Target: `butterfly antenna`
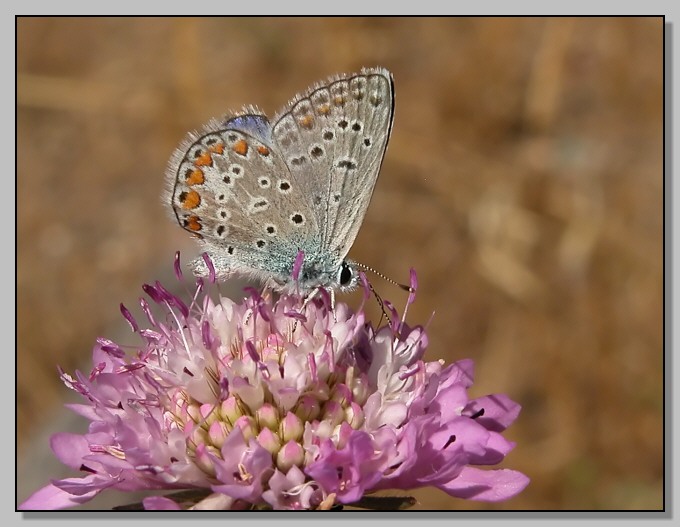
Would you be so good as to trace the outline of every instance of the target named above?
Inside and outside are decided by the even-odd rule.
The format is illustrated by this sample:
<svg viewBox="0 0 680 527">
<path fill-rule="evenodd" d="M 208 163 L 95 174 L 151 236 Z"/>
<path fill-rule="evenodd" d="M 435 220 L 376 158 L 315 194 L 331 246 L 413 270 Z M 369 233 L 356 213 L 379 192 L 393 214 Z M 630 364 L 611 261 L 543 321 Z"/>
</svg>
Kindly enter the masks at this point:
<svg viewBox="0 0 680 527">
<path fill-rule="evenodd" d="M 355 261 L 356 266 L 365 271 L 369 271 L 383 279 L 388 282 L 410 293 L 415 292 L 411 286 L 409 285 L 402 284 L 388 277 L 376 270 L 366 265 L 356 262 Z"/>
<path fill-rule="evenodd" d="M 378 328 L 382 323 L 383 317 L 387 319 L 389 325 L 391 326 L 391 320 L 385 309 L 383 300 L 376 291 L 370 282 L 366 281 L 371 291 L 379 305 L 382 313 L 381 318 L 378 324 Z"/>
<path fill-rule="evenodd" d="M 373 273 L 388 282 L 410 293 L 415 293 L 414 289 L 409 285 L 402 284 L 388 277 L 374 269 L 366 265 L 356 262 L 354 263 L 361 269 L 365 271 L 369 271 Z M 382 323 L 382 317 L 384 316 L 387 320 L 389 325 L 391 325 L 392 321 L 385 308 L 383 300 L 373 287 L 371 283 L 367 281 L 369 287 L 380 307 L 382 312 L 380 323 Z"/>
</svg>

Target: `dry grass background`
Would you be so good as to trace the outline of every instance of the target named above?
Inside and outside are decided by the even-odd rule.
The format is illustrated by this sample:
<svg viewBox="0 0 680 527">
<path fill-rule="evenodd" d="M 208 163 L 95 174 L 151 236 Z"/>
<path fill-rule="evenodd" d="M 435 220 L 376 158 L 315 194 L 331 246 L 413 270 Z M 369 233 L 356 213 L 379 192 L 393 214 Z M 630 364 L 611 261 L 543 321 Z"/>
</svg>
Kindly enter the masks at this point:
<svg viewBox="0 0 680 527">
<path fill-rule="evenodd" d="M 418 269 L 421 289 L 409 319 L 424 322 L 436 311 L 429 330 L 428 360 L 471 358 L 477 363 L 473 396 L 502 391 L 524 406 L 520 417 L 506 434 L 518 444 L 503 465 L 526 472 L 533 482 L 518 498 L 496 505 L 467 503 L 431 489 L 416 492 L 420 509 L 658 509 L 662 507 L 662 199 L 662 18 L 469 18 L 273 19 L 21 18 L 17 27 L 18 114 L 18 371 L 17 400 L 20 500 L 57 473 L 46 452 L 46 430 L 64 430 L 71 421 L 61 404 L 71 396 L 56 376 L 57 363 L 69 371 L 85 366 L 97 335 L 132 342 L 119 314 L 119 301 L 134 307 L 143 282 L 170 276 L 174 251 L 197 252 L 192 240 L 169 220 L 159 200 L 166 160 L 186 131 L 223 112 L 253 103 L 272 114 L 297 92 L 330 75 L 379 64 L 394 72 L 397 108 L 393 133 L 372 204 L 350 256 L 402 281 L 407 279 L 409 266 Z M 381 282 L 381 293 L 401 306 L 406 299 L 399 290 Z"/>
</svg>

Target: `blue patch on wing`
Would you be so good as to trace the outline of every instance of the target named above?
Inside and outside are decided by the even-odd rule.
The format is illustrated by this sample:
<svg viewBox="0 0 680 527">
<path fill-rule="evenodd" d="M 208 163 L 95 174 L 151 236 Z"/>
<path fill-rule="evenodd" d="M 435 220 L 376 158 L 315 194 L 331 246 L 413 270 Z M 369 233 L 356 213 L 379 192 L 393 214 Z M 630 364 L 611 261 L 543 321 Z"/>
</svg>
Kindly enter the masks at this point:
<svg viewBox="0 0 680 527">
<path fill-rule="evenodd" d="M 243 116 L 234 117 L 225 121 L 223 125 L 226 129 L 231 129 L 245 133 L 265 144 L 271 145 L 271 128 L 270 123 L 266 116 L 262 115 L 241 115 Z"/>
</svg>

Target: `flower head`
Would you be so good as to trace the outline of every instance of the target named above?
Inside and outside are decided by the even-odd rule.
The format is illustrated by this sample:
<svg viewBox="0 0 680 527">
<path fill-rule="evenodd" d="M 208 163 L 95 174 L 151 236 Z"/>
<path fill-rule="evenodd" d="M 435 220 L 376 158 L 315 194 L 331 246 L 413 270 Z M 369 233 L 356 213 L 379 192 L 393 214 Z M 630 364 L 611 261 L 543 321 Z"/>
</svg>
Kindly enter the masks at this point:
<svg viewBox="0 0 680 527">
<path fill-rule="evenodd" d="M 60 433 L 51 438 L 52 449 L 62 462 L 85 473 L 82 477 L 53 481 L 20 505 L 24 509 L 58 509 L 86 502 L 105 489 L 175 491 L 184 493 L 147 497 L 143 503 L 146 509 L 323 509 L 356 502 L 373 491 L 433 486 L 460 498 L 495 501 L 512 497 L 526 486 L 529 478 L 513 470 L 482 470 L 475 466 L 497 464 L 515 446 L 500 434 L 519 414 L 519 406 L 502 394 L 470 400 L 467 390 L 472 383 L 472 362 L 466 359 L 447 366 L 441 361 L 426 362 L 423 358 L 428 339 L 422 327 L 410 327 L 396 317 L 390 324 L 376 328 L 342 302 L 332 307 L 326 295 L 264 297 L 252 289 L 244 300 L 238 303 L 218 295 L 212 300 L 201 278 L 188 303 L 158 284 L 143 286 L 148 297 L 162 309 L 163 318 L 154 315 L 147 300 L 140 300 L 147 322 L 145 329 L 123 305 L 120 310 L 142 342 L 131 354 L 108 339 L 99 339 L 94 347 L 92 372 L 60 375 L 67 386 L 82 395 L 85 403 L 69 407 L 90 421 L 88 434 Z"/>
</svg>

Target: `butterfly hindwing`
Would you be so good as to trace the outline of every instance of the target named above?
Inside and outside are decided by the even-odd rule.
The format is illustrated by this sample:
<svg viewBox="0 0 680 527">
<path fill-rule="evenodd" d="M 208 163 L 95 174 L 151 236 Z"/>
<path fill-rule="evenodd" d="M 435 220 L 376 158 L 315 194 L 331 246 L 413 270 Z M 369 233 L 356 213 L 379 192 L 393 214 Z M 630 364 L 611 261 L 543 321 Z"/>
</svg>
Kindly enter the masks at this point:
<svg viewBox="0 0 680 527">
<path fill-rule="evenodd" d="M 220 253 L 219 262 L 235 270 L 248 270 L 281 273 L 289 272 L 287 262 L 289 253 L 296 251 L 295 246 L 319 232 L 315 217 L 290 207 L 291 194 L 298 190 L 292 183 L 288 169 L 275 149 L 265 142 L 264 116 L 241 116 L 221 124 L 217 121 L 211 122 L 201 134 L 192 134 L 187 138 L 186 146 L 178 151 L 177 160 L 168 177 L 174 182 L 171 200 L 172 208 L 180 226 L 199 237 L 211 254 Z M 226 274 L 231 269 L 221 269 Z"/>
</svg>

